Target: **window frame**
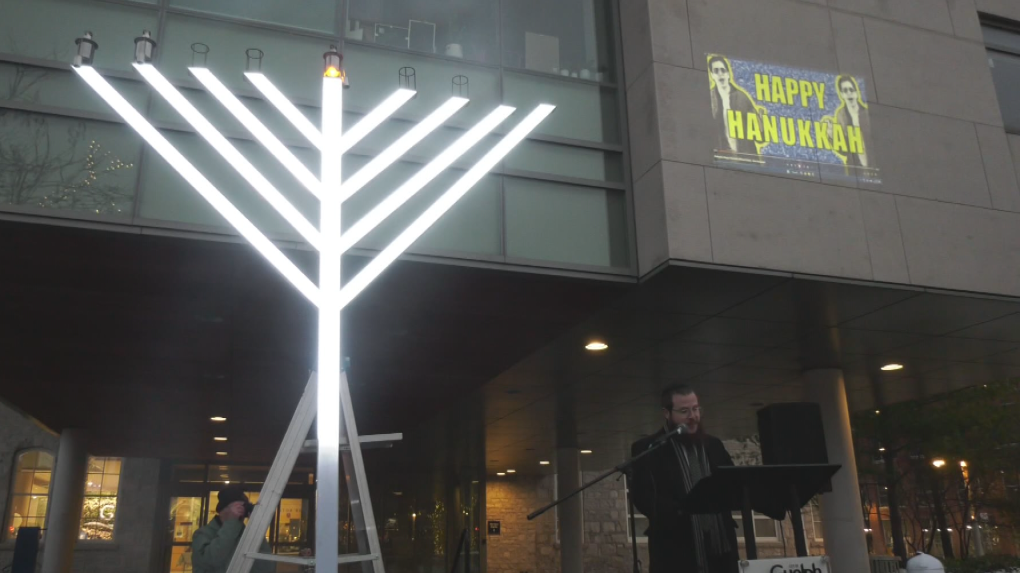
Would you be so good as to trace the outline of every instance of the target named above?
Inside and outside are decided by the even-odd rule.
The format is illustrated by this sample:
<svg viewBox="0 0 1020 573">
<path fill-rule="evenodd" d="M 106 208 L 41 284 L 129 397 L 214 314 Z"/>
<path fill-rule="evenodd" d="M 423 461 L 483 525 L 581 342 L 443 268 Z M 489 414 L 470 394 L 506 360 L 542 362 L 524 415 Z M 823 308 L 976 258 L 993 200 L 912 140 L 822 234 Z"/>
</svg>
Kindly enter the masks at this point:
<svg viewBox="0 0 1020 573">
<path fill-rule="evenodd" d="M 999 87 L 995 78 L 995 68 L 992 58 L 992 54 L 1014 58 L 1020 63 L 1020 22 L 1015 21 L 981 12 L 979 12 L 979 23 L 982 33 L 982 42 L 986 52 L 990 72 L 992 76 L 994 89 L 998 92 Z M 998 32 L 1016 36 L 1016 45 L 1010 45 L 994 40 L 989 40 L 985 33 L 989 28 Z M 1003 127 L 1007 134 L 1020 134 L 1020 125 L 1009 126 L 1005 122 L 1005 114 L 1003 113 L 1004 122 Z M 1000 114 L 1003 110 L 1003 103 L 999 97 Z"/>
<path fill-rule="evenodd" d="M 639 515 L 643 519 L 648 520 L 647 516 L 639 512 L 630 502 L 630 490 L 627 475 L 624 474 L 623 484 L 624 492 L 624 500 L 626 504 L 626 522 L 627 544 L 631 545 L 633 540 L 636 539 L 638 545 L 648 544 L 648 538 L 642 531 L 632 536 L 631 529 L 632 517 L 636 521 Z"/>
<path fill-rule="evenodd" d="M 50 483 L 45 495 L 47 502 L 46 512 L 43 516 L 42 530 L 45 531 L 49 516 L 48 512 L 52 489 L 52 476 L 55 471 L 56 459 L 55 453 L 43 447 L 37 447 L 33 446 L 17 450 L 12 457 L 13 461 L 11 468 L 9 485 L 6 498 L 7 504 L 3 516 L 4 520 L 2 526 L 3 530 L 0 534 L 0 543 L 13 543 L 16 538 L 16 532 L 10 534 L 7 529 L 14 506 L 14 501 L 16 497 L 35 495 L 31 493 L 16 493 L 17 476 L 20 466 L 20 460 L 25 454 L 33 452 L 44 453 L 51 457 Z"/>
<path fill-rule="evenodd" d="M 756 512 L 752 512 L 752 526 L 754 529 L 755 542 L 773 543 L 777 543 L 781 541 L 780 534 L 783 522 L 774 520 L 763 514 Z M 770 521 L 774 524 L 776 535 L 772 536 L 763 536 L 758 534 L 757 525 L 758 521 Z M 737 536 L 738 544 L 743 545 L 745 542 L 743 534 L 739 529 L 743 527 L 742 516 L 740 512 L 733 512 L 731 515 L 738 525 L 738 529 Z"/>
<path fill-rule="evenodd" d="M 108 475 L 105 470 L 105 464 L 110 460 L 117 460 L 120 464 L 120 469 L 117 475 L 118 479 L 116 495 L 105 495 L 101 493 L 97 495 L 90 495 L 88 492 L 88 475 L 96 472 L 89 472 L 87 466 L 85 482 L 82 486 L 85 492 L 82 498 L 82 507 L 79 518 L 79 538 L 77 542 L 85 544 L 109 545 L 117 542 L 118 521 L 116 517 L 116 505 L 119 504 L 123 482 L 124 468 L 126 458 L 119 457 L 97 456 L 88 455 L 87 465 L 94 460 L 99 459 L 103 460 L 104 468 L 102 475 L 104 479 Z M 110 539 L 84 539 L 80 538 L 84 523 L 85 517 L 84 513 L 86 501 L 89 497 L 103 499 L 115 499 L 114 503 L 115 507 L 111 532 Z"/>
</svg>

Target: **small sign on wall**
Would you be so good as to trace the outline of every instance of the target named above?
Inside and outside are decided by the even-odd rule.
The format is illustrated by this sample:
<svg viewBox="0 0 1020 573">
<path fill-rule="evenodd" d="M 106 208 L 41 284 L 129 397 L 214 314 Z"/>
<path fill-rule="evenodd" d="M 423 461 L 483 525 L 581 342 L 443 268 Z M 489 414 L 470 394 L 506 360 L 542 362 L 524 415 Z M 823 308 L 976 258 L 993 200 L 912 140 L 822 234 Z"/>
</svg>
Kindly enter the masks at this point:
<svg viewBox="0 0 1020 573">
<path fill-rule="evenodd" d="M 830 573 L 828 556 L 814 556 L 812 557 L 793 557 L 778 559 L 765 559 L 740 562 L 740 573 Z"/>
<path fill-rule="evenodd" d="M 497 536 L 501 535 L 501 521 L 487 521 L 488 535 L 491 536 Z"/>
</svg>

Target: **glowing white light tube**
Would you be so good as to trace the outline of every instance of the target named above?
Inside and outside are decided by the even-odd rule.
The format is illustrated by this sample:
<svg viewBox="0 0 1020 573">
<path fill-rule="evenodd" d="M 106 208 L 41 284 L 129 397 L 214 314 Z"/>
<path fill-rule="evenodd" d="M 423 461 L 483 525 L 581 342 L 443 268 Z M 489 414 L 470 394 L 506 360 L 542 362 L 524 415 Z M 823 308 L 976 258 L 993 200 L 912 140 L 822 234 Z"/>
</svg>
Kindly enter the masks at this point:
<svg viewBox="0 0 1020 573">
<path fill-rule="evenodd" d="M 316 197 L 321 197 L 320 183 L 318 178 L 260 121 L 254 115 L 209 69 L 192 67 L 188 69 L 218 101 L 299 181 Z"/>
<path fill-rule="evenodd" d="M 227 162 L 289 223 L 311 245 L 317 249 L 320 247 L 320 235 L 318 230 L 208 121 L 155 67 L 150 64 L 135 64 L 136 68 L 146 81 L 170 103 L 172 107 L 188 121 Z"/>
<path fill-rule="evenodd" d="M 343 134 L 339 149 L 340 153 L 345 153 L 387 119 L 400 107 L 415 95 L 416 91 L 405 89 L 400 89 L 385 101 L 367 114 L 352 127 Z"/>
<path fill-rule="evenodd" d="M 453 97 L 446 102 L 378 155 L 349 179 L 344 182 L 340 194 L 342 200 L 347 200 L 413 147 L 441 125 L 469 101 L 465 98 Z"/>
<path fill-rule="evenodd" d="M 246 72 L 246 76 L 252 83 L 312 144 L 321 150 L 323 145 L 321 133 L 286 97 L 267 77 L 257 72 Z M 343 135 L 339 149 L 342 153 L 347 151 L 387 119 L 398 109 L 415 95 L 415 90 L 400 89 L 366 115 Z"/>
<path fill-rule="evenodd" d="M 448 190 L 428 208 L 342 288 L 340 298 L 341 308 L 347 305 L 375 279 L 444 214 L 554 110 L 555 106 L 547 104 L 541 104 L 528 115 L 470 169 Z"/>
<path fill-rule="evenodd" d="M 218 213 L 222 216 L 292 284 L 314 304 L 319 305 L 319 295 L 317 287 L 210 182 L 161 134 L 146 120 L 92 67 L 83 66 L 72 68 L 116 112 L 199 193 L 203 196 Z"/>
<path fill-rule="evenodd" d="M 309 140 L 312 144 L 321 149 L 322 145 L 322 134 L 282 93 L 263 74 L 256 72 L 246 72 L 245 76 L 266 98 L 283 115 L 290 121 L 293 126 Z"/>
<path fill-rule="evenodd" d="M 317 428 L 318 443 L 317 472 L 320 487 L 317 492 L 317 509 L 324 518 L 316 520 L 317 559 L 316 572 L 337 573 L 338 535 L 338 520 L 333 518 L 339 511 L 341 391 L 340 387 L 341 365 L 341 308 L 339 303 L 341 283 L 341 256 L 337 249 L 341 233 L 341 212 L 342 202 L 339 195 L 342 172 L 339 148 L 342 135 L 342 106 L 343 80 L 324 76 L 322 107 L 322 157 L 320 169 L 323 191 L 320 220 L 323 243 L 320 253 L 319 280 L 320 299 L 318 334 L 318 371 Z"/>
<path fill-rule="evenodd" d="M 356 223 L 344 232 L 340 244 L 341 254 L 352 247 L 465 153 L 480 141 L 515 111 L 515 108 L 508 106 L 499 106 L 475 126 L 459 138 L 449 147 L 388 196 Z"/>
</svg>

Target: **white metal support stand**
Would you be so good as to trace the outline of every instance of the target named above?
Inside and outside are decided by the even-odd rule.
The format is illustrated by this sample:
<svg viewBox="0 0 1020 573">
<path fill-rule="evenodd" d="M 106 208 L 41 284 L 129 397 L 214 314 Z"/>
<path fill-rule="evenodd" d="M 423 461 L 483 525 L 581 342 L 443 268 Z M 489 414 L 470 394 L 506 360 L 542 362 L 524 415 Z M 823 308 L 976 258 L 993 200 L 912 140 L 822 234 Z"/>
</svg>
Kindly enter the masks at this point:
<svg viewBox="0 0 1020 573">
<path fill-rule="evenodd" d="M 319 441 L 305 441 L 316 414 L 317 376 L 313 373 L 308 382 L 265 481 L 257 502 L 226 573 L 249 573 L 255 560 L 262 560 L 312 566 L 316 559 L 259 553 L 259 549 L 272 520 L 299 454 L 310 446 L 317 449 Z M 366 480 L 360 444 L 388 444 L 403 439 L 401 434 L 357 436 L 353 414 L 344 409 L 339 448 L 347 477 L 349 496 L 356 529 L 359 550 L 357 554 L 338 555 L 337 564 L 362 562 L 364 572 L 384 573 L 374 516 L 370 501 L 362 495 L 360 485 Z M 346 372 L 342 372 L 340 387 L 342 399 L 347 404 L 351 404 Z M 356 438 L 352 442 L 349 438 L 350 434 Z"/>
</svg>

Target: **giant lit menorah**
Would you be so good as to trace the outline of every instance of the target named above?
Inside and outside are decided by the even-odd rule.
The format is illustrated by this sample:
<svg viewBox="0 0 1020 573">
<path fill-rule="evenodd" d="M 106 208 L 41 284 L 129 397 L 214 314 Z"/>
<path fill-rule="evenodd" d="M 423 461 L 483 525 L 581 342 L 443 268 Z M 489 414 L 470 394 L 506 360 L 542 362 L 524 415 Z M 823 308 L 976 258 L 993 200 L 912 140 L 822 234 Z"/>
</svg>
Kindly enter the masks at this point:
<svg viewBox="0 0 1020 573">
<path fill-rule="evenodd" d="M 317 373 L 311 377 L 265 482 L 260 499 L 230 564 L 229 573 L 248 573 L 255 559 L 311 564 L 311 559 L 257 554 L 259 542 L 267 528 L 313 418 L 317 420 L 318 452 L 315 568 L 318 573 L 336 573 L 339 563 L 361 562 L 376 573 L 384 572 L 361 452 L 361 438 L 357 433 L 346 375 L 341 368 L 341 311 L 554 110 L 554 105 L 539 104 L 394 239 L 366 267 L 342 285 L 341 256 L 516 111 L 513 107 L 500 105 L 375 206 L 346 232 L 341 233 L 342 202 L 350 198 L 468 103 L 466 98 L 452 97 L 346 180 L 342 180 L 341 159 L 344 153 L 379 126 L 416 93 L 400 88 L 345 133 L 342 129 L 342 94 L 347 82 L 340 55 L 333 46 L 324 56 L 321 130 L 316 128 L 261 72 L 246 72 L 247 79 L 322 155 L 318 178 L 206 67 L 193 67 L 188 70 L 283 166 L 310 193 L 320 200 L 320 223 L 317 229 L 151 64 L 155 42 L 146 31 L 135 42 L 135 69 L 319 254 L 319 282 L 317 286 L 91 66 L 98 45 L 89 33 L 77 40 L 78 50 L 73 69 L 161 156 L 280 273 L 319 309 Z M 358 529 L 367 544 L 358 555 L 338 556 L 338 529 L 341 448 L 348 472 L 353 472 L 348 487 Z"/>
</svg>

